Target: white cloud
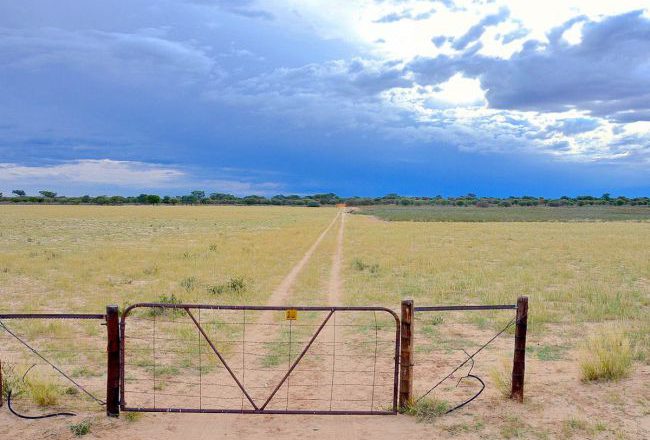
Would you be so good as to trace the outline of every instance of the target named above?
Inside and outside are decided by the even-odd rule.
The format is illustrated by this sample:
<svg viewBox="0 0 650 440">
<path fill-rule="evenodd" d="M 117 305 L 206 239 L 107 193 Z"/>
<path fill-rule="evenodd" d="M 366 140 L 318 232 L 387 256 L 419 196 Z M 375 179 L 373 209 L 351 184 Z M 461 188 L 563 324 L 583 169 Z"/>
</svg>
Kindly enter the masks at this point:
<svg viewBox="0 0 650 440">
<path fill-rule="evenodd" d="M 211 177 L 207 178 L 194 175 L 191 171 L 172 166 L 134 161 L 123 161 L 107 159 L 81 159 L 53 165 L 31 166 L 12 163 L 0 163 L 0 191 L 8 195 L 14 189 L 26 189 L 30 194 L 45 188 L 66 195 L 79 195 L 80 191 L 87 192 L 87 188 L 99 188 L 102 193 L 114 191 L 121 194 L 126 188 L 138 191 L 167 191 L 180 194 L 196 189 L 204 189 L 208 192 L 224 192 L 239 195 L 247 195 L 251 194 L 266 195 L 276 194 L 284 188 L 282 183 L 261 180 L 263 176 L 258 172 L 242 169 L 216 168 L 211 171 Z"/>
<path fill-rule="evenodd" d="M 186 177 L 186 173 L 178 169 L 162 165 L 131 161 L 121 161 L 106 159 L 85 159 L 46 166 L 29 166 L 10 163 L 0 163 L 0 183 L 18 185 L 27 183 L 32 184 L 49 184 L 54 185 L 58 183 L 106 184 L 124 187 L 160 187 L 176 184 L 182 178 Z"/>
</svg>

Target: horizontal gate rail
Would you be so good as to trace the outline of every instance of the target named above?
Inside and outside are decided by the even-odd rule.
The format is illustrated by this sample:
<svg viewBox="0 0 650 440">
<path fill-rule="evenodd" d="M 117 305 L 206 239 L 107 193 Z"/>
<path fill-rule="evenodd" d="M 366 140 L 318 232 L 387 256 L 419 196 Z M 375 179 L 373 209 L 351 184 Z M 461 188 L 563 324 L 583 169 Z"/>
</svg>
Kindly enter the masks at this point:
<svg viewBox="0 0 650 440">
<path fill-rule="evenodd" d="M 414 307 L 414 312 L 439 311 L 470 311 L 477 310 L 475 311 L 484 310 L 513 310 L 517 309 L 517 304 L 504 304 L 502 305 L 460 305 L 438 306 L 426 306 Z"/>
<path fill-rule="evenodd" d="M 28 313 L 20 314 L 22 313 L 15 314 L 11 314 L 0 314 L 0 319 L 69 319 L 87 319 L 91 320 L 94 319 L 101 320 L 106 319 L 106 314 L 87 314 L 65 313 Z"/>
<path fill-rule="evenodd" d="M 331 415 L 383 415 L 396 414 L 398 410 L 397 402 L 399 382 L 400 318 L 393 310 L 383 307 L 352 306 L 348 307 L 324 306 L 254 306 L 232 305 L 196 304 L 139 303 L 127 307 L 123 312 L 120 323 L 121 334 L 120 343 L 120 366 L 121 370 L 120 407 L 121 411 L 191 413 L 228 413 L 251 414 L 298 414 Z M 192 407 L 156 407 L 154 399 L 154 407 L 128 406 L 125 399 L 126 355 L 127 324 L 130 314 L 136 309 L 175 309 L 188 316 L 210 347 L 224 368 L 234 380 L 233 386 L 238 387 L 254 408 L 214 408 Z M 389 358 L 392 365 L 390 373 L 393 377 L 390 383 L 377 383 L 377 387 L 384 384 L 392 386 L 392 396 L 391 408 L 375 410 L 371 404 L 371 410 L 341 410 L 331 408 L 332 397 L 330 396 L 330 409 L 276 409 L 267 407 L 310 349 L 328 322 L 336 316 L 337 312 L 375 312 L 388 313 L 393 319 L 395 324 L 394 341 L 395 347 Z M 328 312 L 321 323 L 314 325 L 315 330 L 295 359 L 291 361 L 286 370 L 270 369 L 268 371 L 287 371 L 259 407 L 254 403 L 243 384 L 239 381 L 220 352 L 206 333 L 200 323 L 191 312 L 191 310 L 258 311 L 286 311 L 290 310 L 310 312 Z M 249 325 L 269 325 L 265 323 L 249 322 Z M 153 319 L 145 318 L 155 322 L 155 314 Z M 345 326 L 348 324 L 338 324 L 338 326 Z M 333 360 L 337 354 L 332 354 Z M 377 354 L 375 350 L 375 364 Z M 312 385 L 319 386 L 319 382 Z M 337 327 L 335 320 L 333 326 Z M 373 355 L 368 355 L 371 360 Z M 154 332 L 154 344 L 156 338 Z M 332 375 L 336 370 L 332 369 Z"/>
</svg>

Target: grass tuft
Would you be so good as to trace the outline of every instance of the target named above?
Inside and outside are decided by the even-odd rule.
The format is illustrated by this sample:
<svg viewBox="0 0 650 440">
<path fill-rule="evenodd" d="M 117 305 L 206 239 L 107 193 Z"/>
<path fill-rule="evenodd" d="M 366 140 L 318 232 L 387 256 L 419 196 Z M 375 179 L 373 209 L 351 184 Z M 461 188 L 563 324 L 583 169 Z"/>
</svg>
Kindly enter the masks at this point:
<svg viewBox="0 0 650 440">
<path fill-rule="evenodd" d="M 491 369 L 489 374 L 492 381 L 494 385 L 503 397 L 509 398 L 511 393 L 512 385 L 511 368 L 512 370 L 510 359 L 506 358 L 502 358 L 500 364 L 501 365 L 496 366 Z"/>
<path fill-rule="evenodd" d="M 451 408 L 450 404 L 446 401 L 433 398 L 425 398 L 416 402 L 412 402 L 402 411 L 404 414 L 414 416 L 419 422 L 432 423 L 439 417 L 443 415 Z"/>
<path fill-rule="evenodd" d="M 632 350 L 629 341 L 622 332 L 617 330 L 612 327 L 605 327 L 596 334 L 587 339 L 582 349 L 580 356 L 580 364 L 582 379 L 585 382 L 602 380 L 607 381 L 616 381 L 628 376 L 631 370 L 632 364 Z"/>
</svg>

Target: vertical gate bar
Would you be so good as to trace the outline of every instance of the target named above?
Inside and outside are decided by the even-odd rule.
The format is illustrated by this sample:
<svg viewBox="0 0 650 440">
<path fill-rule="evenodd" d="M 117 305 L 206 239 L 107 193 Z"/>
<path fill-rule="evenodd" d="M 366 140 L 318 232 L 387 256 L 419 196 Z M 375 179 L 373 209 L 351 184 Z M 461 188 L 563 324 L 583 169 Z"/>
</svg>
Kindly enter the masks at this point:
<svg viewBox="0 0 650 440">
<path fill-rule="evenodd" d="M 247 398 L 255 410 L 258 410 L 258 408 L 248 393 L 237 378 L 232 370 L 223 357 L 209 338 L 203 329 L 190 311 L 188 307 L 186 307 L 185 310 L 188 315 L 192 320 L 208 343 L 214 352 L 220 360 L 233 379 Z"/>
<path fill-rule="evenodd" d="M 245 388 L 245 340 L 246 318 L 246 310 L 244 309 L 241 311 L 243 312 L 242 337 L 242 384 Z M 243 411 L 244 399 L 242 395 L 241 404 L 241 408 Z"/>
<path fill-rule="evenodd" d="M 332 410 L 333 396 L 334 383 L 335 375 L 335 371 L 336 349 L 336 316 L 334 316 L 333 327 L 333 342 L 332 349 L 333 347 L 332 356 L 332 376 L 331 380 L 330 401 L 330 411 Z"/>
<path fill-rule="evenodd" d="M 288 358 L 288 363 L 287 365 L 289 369 L 291 365 L 291 356 L 292 334 L 292 322 L 290 319 L 289 324 L 289 337 Z M 289 378 L 287 378 L 287 386 L 286 401 L 285 410 L 288 410 L 289 396 L 290 388 L 289 390 L 290 384 Z"/>
<path fill-rule="evenodd" d="M 413 300 L 403 300 L 401 303 L 401 327 L 400 338 L 401 342 L 400 359 L 400 376 L 399 405 L 400 409 L 404 409 L 411 403 L 413 395 L 413 361 L 412 357 L 413 353 Z"/>
<path fill-rule="evenodd" d="M 201 410 L 202 406 L 202 370 L 201 347 L 201 335 L 199 331 L 197 329 L 198 343 L 199 368 L 199 407 Z M 201 321 L 201 309 L 198 310 L 198 314 L 199 324 Z"/>
<path fill-rule="evenodd" d="M 525 365 L 526 338 L 528 311 L 528 297 L 522 296 L 517 299 L 516 324 L 515 331 L 514 352 L 512 378 L 511 398 L 523 403 L 524 393 Z"/>
<path fill-rule="evenodd" d="M 120 385 L 120 339 L 119 330 L 118 309 L 118 305 L 108 305 L 106 309 L 107 345 L 107 379 L 106 402 L 106 412 L 108 416 L 115 417 L 119 417 L 120 407 L 119 409 Z"/>
<path fill-rule="evenodd" d="M 0 359 L 0 407 L 4 406 L 3 405 L 3 394 L 2 389 L 3 391 L 2 372 L 2 362 Z"/>
<path fill-rule="evenodd" d="M 375 346 L 374 351 L 373 374 L 372 390 L 371 397 L 371 404 L 370 411 L 373 411 L 374 407 L 374 397 L 375 393 L 376 373 L 377 355 L 378 347 L 378 328 L 376 312 L 373 312 L 374 317 L 375 329 Z"/>
<path fill-rule="evenodd" d="M 153 367 L 152 371 L 153 375 L 153 389 L 152 387 L 153 395 L 153 407 L 156 408 L 156 316 L 154 313 L 153 320 L 153 338 L 152 345 Z"/>
<path fill-rule="evenodd" d="M 334 313 L 336 309 L 332 308 L 327 316 L 310 340 L 296 360 L 292 365 L 283 378 L 277 385 L 274 390 L 260 409 L 261 411 L 265 408 L 275 395 L 279 389 L 284 383 L 306 353 L 320 333 L 329 320 Z"/>
<path fill-rule="evenodd" d="M 126 406 L 125 395 L 125 343 L 126 345 L 125 326 L 126 328 L 125 322 L 126 316 L 123 314 L 120 321 L 120 351 L 119 355 L 120 367 L 120 408 L 122 409 Z"/>
</svg>

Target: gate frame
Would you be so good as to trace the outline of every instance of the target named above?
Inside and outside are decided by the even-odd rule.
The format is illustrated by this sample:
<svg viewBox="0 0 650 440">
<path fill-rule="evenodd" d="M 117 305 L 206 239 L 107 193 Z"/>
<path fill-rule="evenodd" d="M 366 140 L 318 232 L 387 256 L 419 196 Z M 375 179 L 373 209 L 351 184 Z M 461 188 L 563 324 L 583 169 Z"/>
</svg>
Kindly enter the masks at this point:
<svg viewBox="0 0 650 440">
<path fill-rule="evenodd" d="M 343 307 L 333 306 L 258 306 L 195 304 L 137 303 L 126 308 L 122 314 L 120 322 L 120 356 L 119 360 L 120 368 L 120 400 L 119 410 L 127 412 L 205 413 L 271 414 L 300 414 L 323 415 L 394 415 L 398 413 L 398 402 L 400 363 L 400 318 L 394 311 L 386 307 L 356 306 Z M 126 320 L 130 312 L 136 308 L 149 308 L 182 309 L 186 311 L 191 319 L 208 342 L 245 395 L 253 405 L 254 409 L 220 409 L 127 407 L 125 397 L 125 382 Z M 391 410 L 379 411 L 369 410 L 282 410 L 266 409 L 266 406 L 307 352 L 330 318 L 336 311 L 351 312 L 384 312 L 389 314 L 395 319 L 395 340 L 393 382 L 393 397 Z M 244 388 L 236 378 L 224 360 L 202 330 L 191 313 L 189 309 L 216 310 L 286 311 L 288 310 L 326 312 L 330 312 L 303 350 L 263 405 L 259 408 L 253 403 Z"/>
</svg>

